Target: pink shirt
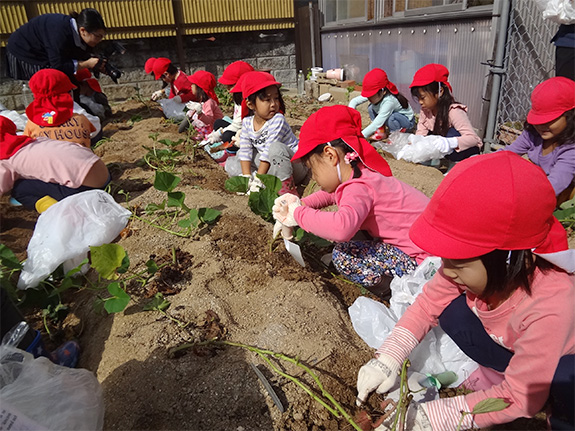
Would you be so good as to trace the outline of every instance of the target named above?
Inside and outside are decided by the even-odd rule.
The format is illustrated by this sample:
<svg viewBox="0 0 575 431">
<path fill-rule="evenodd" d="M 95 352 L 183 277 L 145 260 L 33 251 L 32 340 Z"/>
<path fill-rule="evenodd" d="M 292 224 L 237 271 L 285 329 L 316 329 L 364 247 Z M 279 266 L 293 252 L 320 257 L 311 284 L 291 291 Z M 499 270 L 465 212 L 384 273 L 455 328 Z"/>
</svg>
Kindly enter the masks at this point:
<svg viewBox="0 0 575 431">
<path fill-rule="evenodd" d="M 339 242 L 349 241 L 360 230 L 365 230 L 373 237 L 397 247 L 420 263 L 429 255 L 414 244 L 408 236 L 410 227 L 430 200 L 423 193 L 393 177 L 387 177 L 360 165 L 362 176 L 342 183 L 333 193 L 318 191 L 301 200 L 305 204 L 295 210 L 294 215 L 298 225 L 305 230 L 328 240 Z M 330 205 L 338 205 L 338 210 L 333 212 L 319 210 Z"/>
<path fill-rule="evenodd" d="M 561 271 L 552 270 L 544 274 L 537 270 L 531 286 L 532 296 L 519 289 L 514 292 L 511 297 L 494 310 L 488 310 L 486 303 L 470 292 L 466 292 L 468 306 L 474 311 L 493 340 L 514 353 L 504 375 L 503 382 L 486 390 L 474 392 L 464 397 L 471 410 L 480 401 L 487 398 L 503 398 L 512 404 L 502 411 L 475 415 L 474 420 L 480 428 L 510 422 L 519 417 L 532 417 L 541 410 L 549 395 L 549 387 L 561 356 L 575 353 L 575 316 L 573 309 L 575 302 L 575 276 Z M 448 304 L 462 293 L 461 287 L 448 279 L 440 270 L 424 287 L 422 292 L 396 324 L 408 330 L 420 341 L 432 327 L 436 326 L 438 317 Z"/>
<path fill-rule="evenodd" d="M 457 130 L 462 135 L 457 137 L 458 147 L 455 151 L 460 151 L 471 148 L 475 146 L 482 147 L 482 141 L 476 133 L 471 124 L 467 115 L 467 106 L 456 103 L 451 105 L 448 116 L 449 122 L 449 126 Z M 421 135 L 425 136 L 432 131 L 433 131 L 436 117 L 429 110 L 421 109 L 416 131 L 416 135 Z"/>
</svg>

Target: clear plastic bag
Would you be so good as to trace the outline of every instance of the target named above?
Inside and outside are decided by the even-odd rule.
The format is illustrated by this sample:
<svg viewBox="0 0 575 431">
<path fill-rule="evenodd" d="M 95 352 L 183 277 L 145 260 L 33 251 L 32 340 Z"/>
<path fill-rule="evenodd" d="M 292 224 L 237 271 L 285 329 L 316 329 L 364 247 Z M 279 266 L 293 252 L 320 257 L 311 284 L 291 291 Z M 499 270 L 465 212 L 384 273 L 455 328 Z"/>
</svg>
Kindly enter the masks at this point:
<svg viewBox="0 0 575 431">
<path fill-rule="evenodd" d="M 157 101 L 161 106 L 163 112 L 166 118 L 177 120 L 183 120 L 185 116 L 184 109 L 186 105 L 185 103 L 180 103 L 176 102 L 172 99 L 161 99 Z"/>
<path fill-rule="evenodd" d="M 559 24 L 570 25 L 575 23 L 575 5 L 572 0 L 535 0 L 536 5 L 542 13 L 543 19 L 548 19 Z"/>
<path fill-rule="evenodd" d="M 430 137 L 398 132 L 391 132 L 388 143 L 381 141 L 373 145 L 378 149 L 381 149 L 393 155 L 398 160 L 403 160 L 414 163 L 420 163 L 435 159 L 441 159 L 446 155 L 431 144 Z M 410 139 L 412 143 L 410 145 Z"/>
<path fill-rule="evenodd" d="M 49 276 L 60 264 L 64 263 L 64 271 L 75 268 L 86 256 L 90 246 L 98 246 L 113 241 L 126 225 L 132 213 L 120 205 L 107 193 L 101 190 L 90 190 L 66 198 L 50 207 L 39 216 L 35 229 L 27 249 L 27 259 L 24 263 L 18 283 L 18 288 L 23 289 L 36 287 L 40 281 Z"/>
<path fill-rule="evenodd" d="M 34 359 L 31 354 L 15 347 L 28 328 L 26 322 L 22 322 L 5 336 L 0 347 L 0 430 L 99 430 L 103 429 L 104 404 L 101 386 L 95 376 L 89 370 L 67 368 L 55 364 L 43 357 Z"/>
<path fill-rule="evenodd" d="M 349 309 L 352 324 L 357 334 L 371 347 L 375 349 L 379 348 L 393 329 L 399 319 L 421 291 L 425 283 L 431 279 L 441 264 L 440 257 L 427 257 L 413 273 L 400 277 L 394 277 L 391 283 L 392 294 L 389 308 L 383 304 L 363 296 L 358 297 Z M 464 353 L 459 348 L 440 327 L 434 327 L 412 352 L 409 357 L 412 371 L 427 374 L 435 375 L 448 371 L 454 371 L 458 378 L 451 386 L 457 386 L 461 383 L 477 368 L 477 364 Z"/>
</svg>

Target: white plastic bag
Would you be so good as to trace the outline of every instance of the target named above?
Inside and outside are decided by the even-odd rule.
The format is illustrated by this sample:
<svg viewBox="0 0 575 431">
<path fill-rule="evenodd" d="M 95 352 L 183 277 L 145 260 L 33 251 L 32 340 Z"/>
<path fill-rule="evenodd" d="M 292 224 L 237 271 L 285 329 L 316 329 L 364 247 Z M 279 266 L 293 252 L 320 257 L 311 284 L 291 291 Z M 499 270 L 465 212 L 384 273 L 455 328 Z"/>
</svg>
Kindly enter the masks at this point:
<svg viewBox="0 0 575 431">
<path fill-rule="evenodd" d="M 60 264 L 64 263 L 65 272 L 77 266 L 87 255 L 90 246 L 98 246 L 113 241 L 127 224 L 131 212 L 116 203 L 109 194 L 101 190 L 91 190 L 70 196 L 54 204 L 39 216 L 35 229 L 27 249 L 27 259 L 24 263 L 18 283 L 18 289 L 35 288 L 39 283 L 53 272 Z M 66 261 L 71 261 L 70 265 L 66 265 Z"/>
<path fill-rule="evenodd" d="M 349 309 L 352 324 L 356 332 L 370 347 L 377 349 L 383 343 L 407 308 L 422 290 L 424 284 L 431 279 L 441 264 L 440 257 L 427 257 L 413 273 L 401 277 L 394 277 L 391 283 L 392 294 L 389 309 L 383 304 L 363 296 L 358 297 Z M 472 360 L 464 353 L 460 349 L 440 327 L 434 327 L 412 352 L 409 357 L 412 371 L 424 374 L 436 375 L 446 371 L 454 371 L 458 378 L 451 386 L 459 386 L 477 367 L 477 363 Z"/>
<path fill-rule="evenodd" d="M 575 24 L 575 3 L 571 0 L 534 0 L 537 6 L 542 12 L 543 19 L 548 19 L 556 23 L 568 25 Z"/>
<path fill-rule="evenodd" d="M 10 333 L 8 333 L 0 347 L 0 430 L 99 430 L 103 429 L 104 405 L 101 386 L 93 373 L 84 369 L 73 369 L 57 365 L 44 357 L 34 359 L 33 355 L 15 347 L 13 343 L 21 341 L 13 338 L 11 343 L 6 342 Z"/>
<path fill-rule="evenodd" d="M 435 159 L 441 159 L 446 155 L 438 150 L 434 145 L 430 145 L 430 140 L 428 136 L 415 135 L 407 133 L 395 132 L 391 132 L 389 139 L 390 143 L 382 142 L 378 142 L 374 145 L 377 149 L 381 149 L 393 155 L 398 160 L 402 159 L 409 162 L 416 163 L 420 163 Z M 410 135 L 412 142 L 410 145 Z"/>
<path fill-rule="evenodd" d="M 184 109 L 186 105 L 185 103 L 180 103 L 176 102 L 172 99 L 161 99 L 157 101 L 161 106 L 163 113 L 167 118 L 177 120 L 182 120 L 185 118 L 185 114 Z"/>
</svg>

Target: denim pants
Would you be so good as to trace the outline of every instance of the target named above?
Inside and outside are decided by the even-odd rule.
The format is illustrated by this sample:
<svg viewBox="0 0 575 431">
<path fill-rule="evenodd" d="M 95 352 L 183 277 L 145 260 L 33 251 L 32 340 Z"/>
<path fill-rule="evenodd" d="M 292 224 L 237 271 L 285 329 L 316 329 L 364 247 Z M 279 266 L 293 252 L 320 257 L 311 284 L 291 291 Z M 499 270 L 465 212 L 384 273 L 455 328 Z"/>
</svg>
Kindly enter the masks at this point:
<svg viewBox="0 0 575 431">
<path fill-rule="evenodd" d="M 397 131 L 402 129 L 411 130 L 415 127 L 415 116 L 410 120 L 404 115 L 398 112 L 393 112 L 388 118 L 384 124 L 388 127 L 390 132 Z M 373 121 L 377 115 L 374 110 L 372 105 L 370 104 L 368 108 L 368 112 L 371 120 Z"/>
<path fill-rule="evenodd" d="M 465 295 L 461 295 L 447 306 L 439 318 L 440 326 L 469 357 L 481 365 L 503 373 L 507 367 L 513 353 L 492 340 L 485 330 L 482 323 L 467 305 Z M 550 399 L 552 412 L 551 425 L 553 430 L 573 430 L 575 423 L 575 414 L 573 408 L 575 404 L 575 355 L 566 355 L 561 358 L 550 386 Z"/>
</svg>

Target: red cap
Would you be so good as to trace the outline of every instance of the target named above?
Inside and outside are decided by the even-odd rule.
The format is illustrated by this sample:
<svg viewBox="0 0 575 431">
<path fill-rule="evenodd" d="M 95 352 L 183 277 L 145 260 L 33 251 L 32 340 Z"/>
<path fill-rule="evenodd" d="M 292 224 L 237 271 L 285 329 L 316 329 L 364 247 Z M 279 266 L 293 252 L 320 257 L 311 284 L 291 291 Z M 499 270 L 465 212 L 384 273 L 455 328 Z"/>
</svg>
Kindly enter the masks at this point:
<svg viewBox="0 0 575 431">
<path fill-rule="evenodd" d="M 543 82 L 536 86 L 531 95 L 531 99 L 532 107 L 527 116 L 527 122 L 534 125 L 545 124 L 558 118 L 566 112 L 575 108 L 575 81 L 564 77 L 553 77 Z"/>
<path fill-rule="evenodd" d="M 361 114 L 356 110 L 343 105 L 334 105 L 321 108 L 309 117 L 302 126 L 300 131 L 298 149 L 292 158 L 294 160 L 301 158 L 310 152 L 319 145 L 325 144 L 340 138 L 356 152 L 364 165 L 371 170 L 378 172 L 385 176 L 392 176 L 391 169 L 385 160 L 368 142 L 362 135 Z"/>
<path fill-rule="evenodd" d="M 243 74 L 254 70 L 254 68 L 249 64 L 243 61 L 235 61 L 228 66 L 224 71 L 218 82 L 224 85 L 235 85 Z"/>
<path fill-rule="evenodd" d="M 243 78 L 241 86 L 242 90 L 242 97 L 245 99 L 251 95 L 266 87 L 274 85 L 281 86 L 270 73 L 258 71 L 250 71 L 241 76 Z"/>
<path fill-rule="evenodd" d="M 232 93 L 242 93 L 243 82 L 245 78 L 246 74 L 242 74 L 238 79 L 238 80 L 234 86 L 230 91 Z"/>
<path fill-rule="evenodd" d="M 159 80 L 166 71 L 171 63 L 170 59 L 161 57 L 156 59 L 153 63 L 152 68 L 156 80 Z"/>
<path fill-rule="evenodd" d="M 144 67 L 146 75 L 147 74 L 149 74 L 153 72 L 154 62 L 155 64 L 156 59 L 155 57 L 151 57 L 146 61 Z"/>
<path fill-rule="evenodd" d="M 410 88 L 415 87 L 424 86 L 429 84 L 433 82 L 438 82 L 446 84 L 450 91 L 452 93 L 452 88 L 448 81 L 449 72 L 447 68 L 440 64 L 428 64 L 417 71 L 414 76 Z"/>
<path fill-rule="evenodd" d="M 190 83 L 194 84 L 201 88 L 210 98 L 215 100 L 219 105 L 219 101 L 215 92 L 214 89 L 216 85 L 216 81 L 215 77 L 212 73 L 203 70 L 199 70 L 187 78 L 190 82 Z"/>
<path fill-rule="evenodd" d="M 533 249 L 537 253 L 547 253 L 566 250 L 568 246 L 566 233 L 553 214 L 556 204 L 555 193 L 543 170 L 515 153 L 508 150 L 469 158 L 457 164 L 438 187 L 427 206 L 410 229 L 410 238 L 420 248 L 435 256 L 452 259 L 466 259 L 479 257 L 496 249 L 505 250 L 518 250 Z"/>
<path fill-rule="evenodd" d="M 78 82 L 84 82 L 88 84 L 94 92 L 102 93 L 101 87 L 97 79 L 93 78 L 91 73 L 89 69 L 81 69 L 74 74 Z"/>
<path fill-rule="evenodd" d="M 66 74 L 58 70 L 52 69 L 41 69 L 32 76 L 29 82 L 30 88 L 34 96 L 34 100 L 26 109 L 27 118 L 38 125 L 48 127 L 58 126 L 69 120 L 73 114 L 73 98 L 69 92 L 77 87 L 72 83 Z"/>
<path fill-rule="evenodd" d="M 393 94 L 397 95 L 399 93 L 396 86 L 388 80 L 388 77 L 385 71 L 379 68 L 375 68 L 368 72 L 365 76 L 362 85 L 362 90 L 361 95 L 368 98 L 376 94 L 380 89 L 386 88 Z"/>
<path fill-rule="evenodd" d="M 9 118 L 0 115 L 0 160 L 4 160 L 7 159 L 17 152 L 21 148 L 34 140 L 34 139 L 25 135 L 16 136 L 16 126 Z"/>
</svg>

